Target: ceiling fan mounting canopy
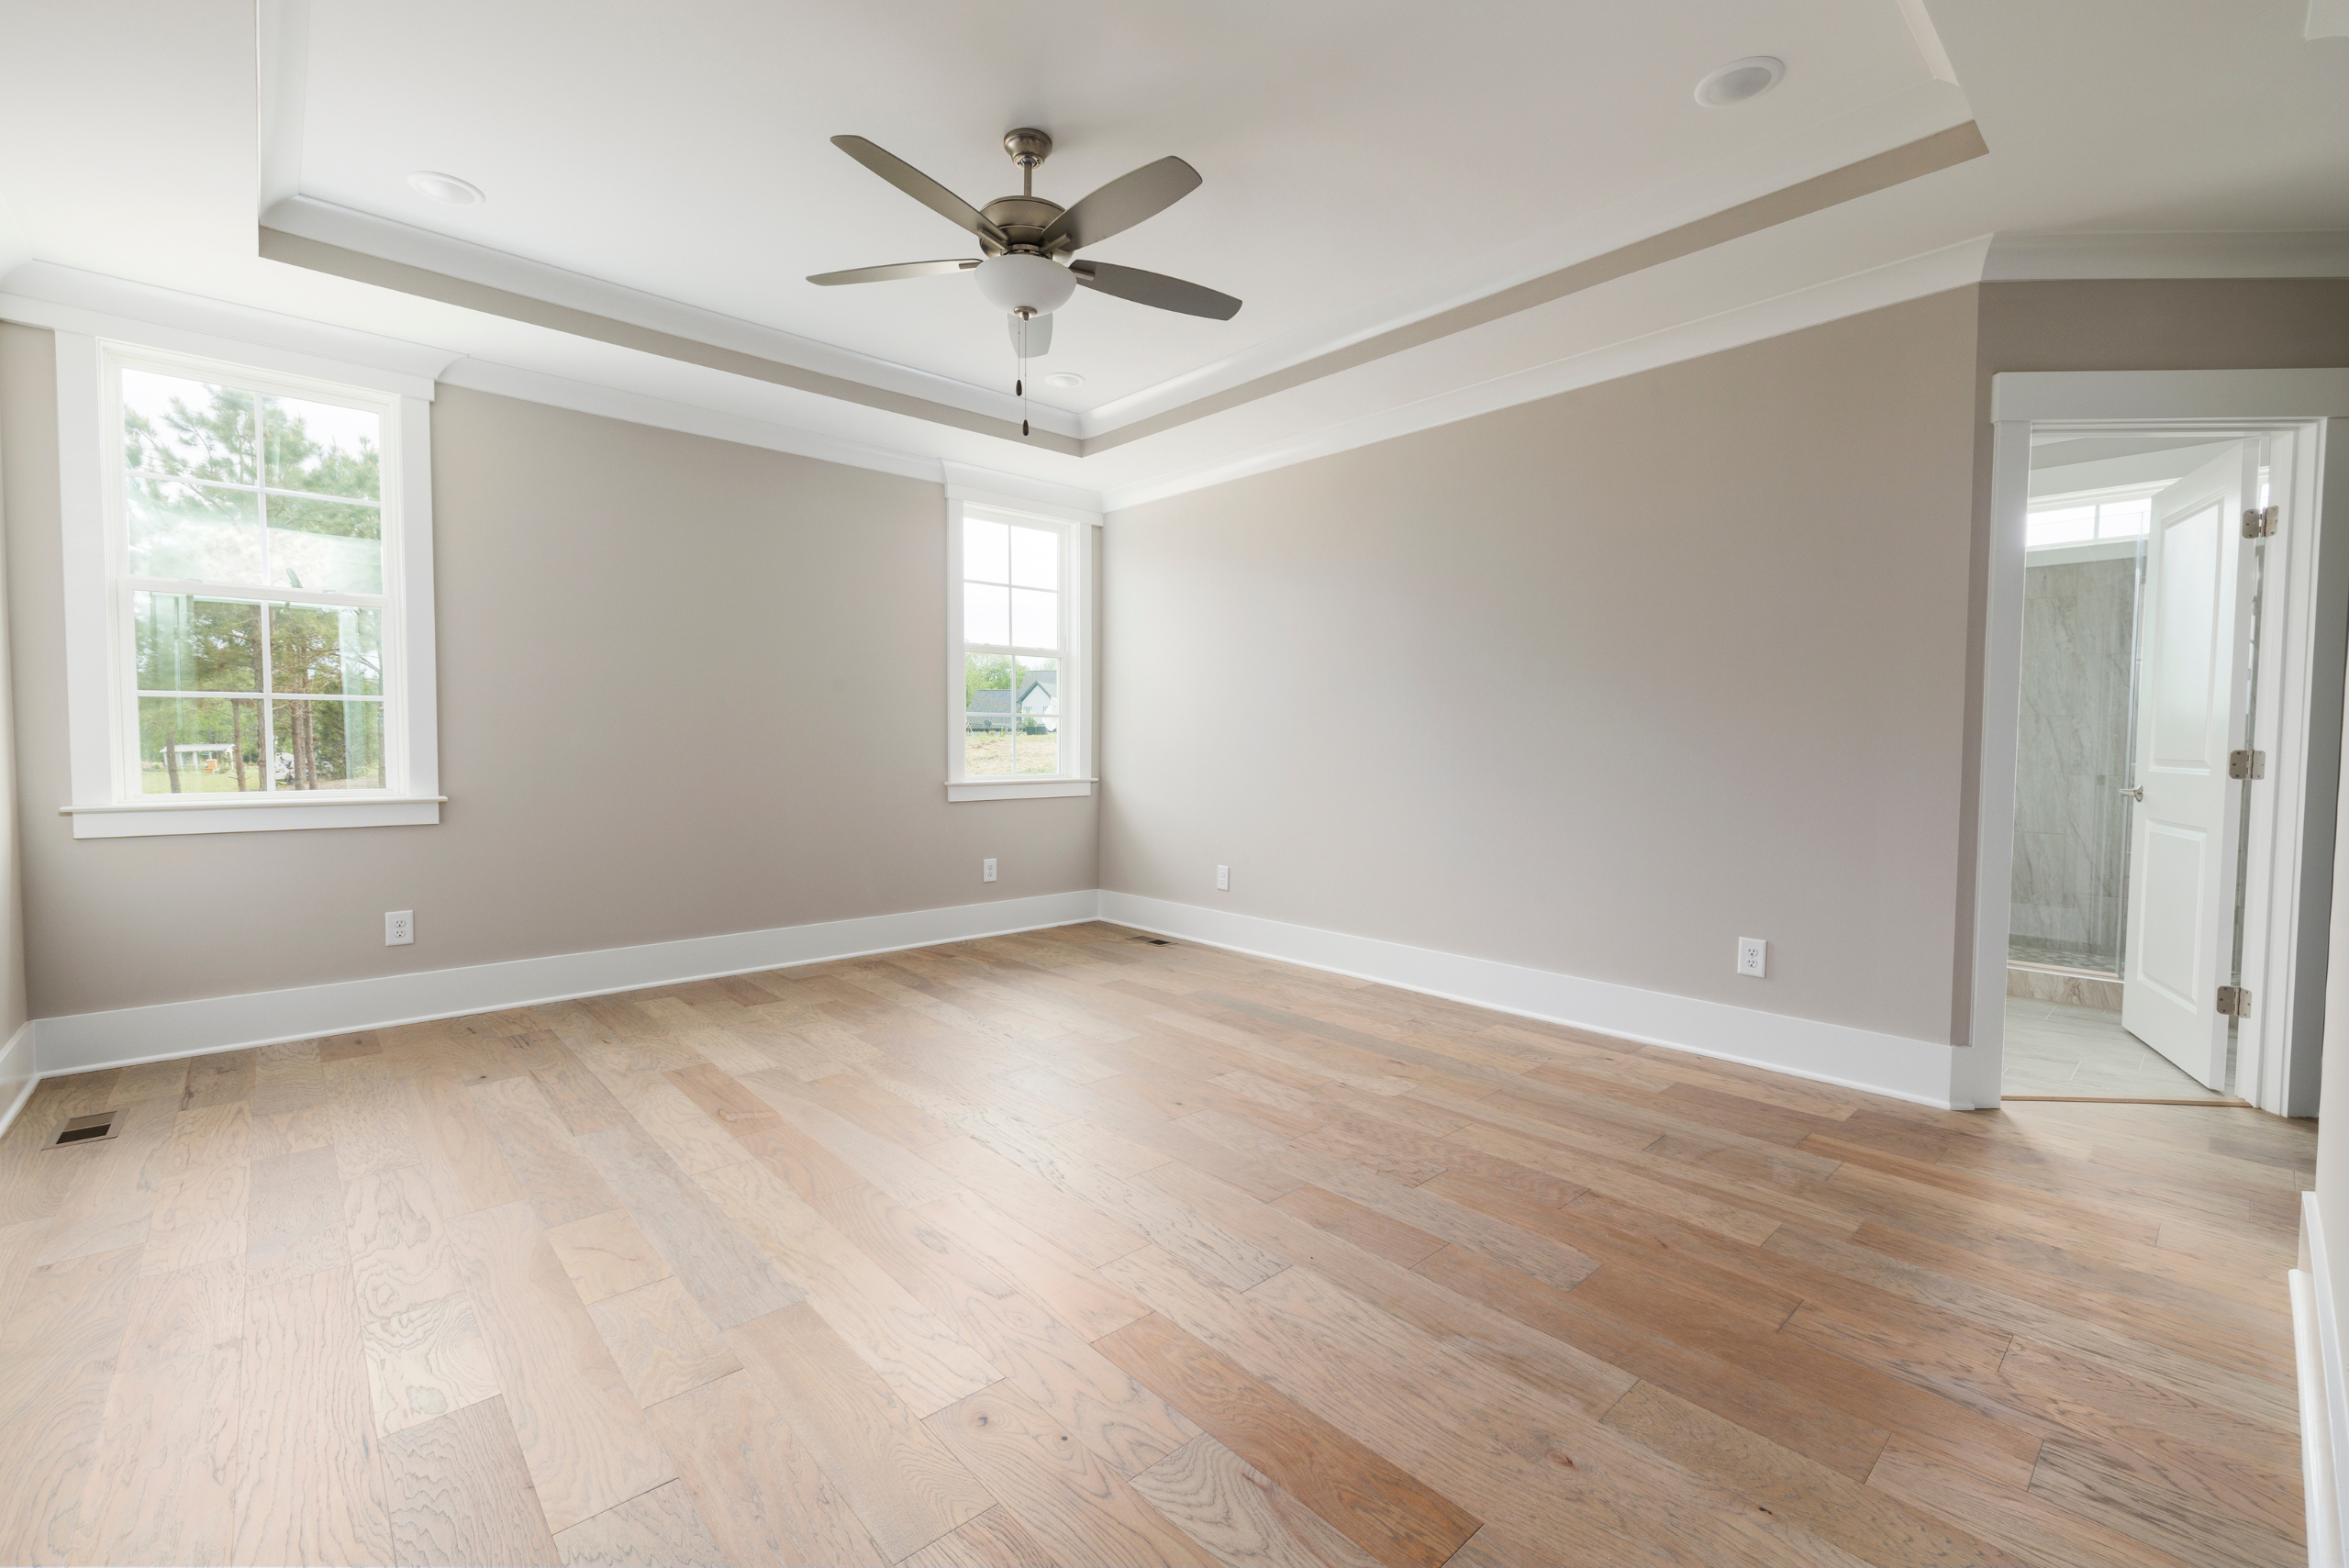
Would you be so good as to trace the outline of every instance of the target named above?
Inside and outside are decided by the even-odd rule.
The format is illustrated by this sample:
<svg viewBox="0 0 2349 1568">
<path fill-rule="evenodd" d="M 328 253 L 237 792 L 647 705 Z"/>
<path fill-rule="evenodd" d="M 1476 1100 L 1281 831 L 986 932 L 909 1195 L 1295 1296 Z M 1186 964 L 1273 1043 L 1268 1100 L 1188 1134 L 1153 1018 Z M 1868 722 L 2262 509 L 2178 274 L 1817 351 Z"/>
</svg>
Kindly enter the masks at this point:
<svg viewBox="0 0 2349 1568">
<path fill-rule="evenodd" d="M 980 209 L 863 137 L 838 136 L 832 142 L 870 170 L 976 238 L 985 257 L 891 264 L 813 275 L 807 281 L 825 286 L 975 271 L 982 296 L 1019 319 L 1046 318 L 1080 285 L 1157 308 L 1225 320 L 1239 311 L 1241 300 L 1181 280 L 1137 269 L 1073 260 L 1074 252 L 1141 222 L 1198 187 L 1202 179 L 1184 160 L 1169 156 L 1133 171 L 1065 208 L 1033 194 L 1034 172 L 1053 150 L 1052 137 L 1038 128 L 1023 128 L 1006 133 L 1002 145 L 1022 172 L 1022 194 L 996 199 Z"/>
</svg>

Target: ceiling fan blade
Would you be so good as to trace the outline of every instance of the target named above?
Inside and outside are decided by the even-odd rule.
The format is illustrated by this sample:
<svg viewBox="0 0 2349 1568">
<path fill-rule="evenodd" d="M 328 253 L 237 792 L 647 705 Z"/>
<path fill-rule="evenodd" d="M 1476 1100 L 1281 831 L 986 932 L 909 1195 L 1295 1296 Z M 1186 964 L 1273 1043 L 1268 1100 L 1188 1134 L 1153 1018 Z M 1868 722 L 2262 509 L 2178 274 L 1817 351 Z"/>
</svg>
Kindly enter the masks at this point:
<svg viewBox="0 0 2349 1568">
<path fill-rule="evenodd" d="M 1040 357 L 1048 351 L 1052 341 L 1053 316 L 1042 315 L 1025 322 L 1026 331 L 1025 351 L 1029 358 Z M 1017 351 L 1021 346 L 1023 322 L 1017 315 L 1007 316 L 1012 345 Z"/>
<path fill-rule="evenodd" d="M 1241 300 L 1186 281 L 1140 269 L 1079 261 L 1069 267 L 1076 282 L 1102 293 L 1158 308 L 1219 320 L 1230 320 L 1241 307 Z"/>
<path fill-rule="evenodd" d="M 1047 228 L 1040 242 L 1047 252 L 1056 248 L 1083 249 L 1131 227 L 1166 208 L 1201 184 L 1202 177 L 1181 158 L 1168 156 L 1135 170 L 1096 190 L 1064 211 Z"/>
<path fill-rule="evenodd" d="M 946 259 L 875 266 L 810 275 L 807 281 L 824 286 L 877 282 L 949 273 L 974 269 L 982 263 L 977 259 Z"/>
<path fill-rule="evenodd" d="M 866 139 L 859 136 L 845 135 L 830 138 L 833 144 L 887 182 L 998 250 L 1007 249 L 1009 243 L 1003 231 L 972 206 L 941 184 Z"/>
</svg>

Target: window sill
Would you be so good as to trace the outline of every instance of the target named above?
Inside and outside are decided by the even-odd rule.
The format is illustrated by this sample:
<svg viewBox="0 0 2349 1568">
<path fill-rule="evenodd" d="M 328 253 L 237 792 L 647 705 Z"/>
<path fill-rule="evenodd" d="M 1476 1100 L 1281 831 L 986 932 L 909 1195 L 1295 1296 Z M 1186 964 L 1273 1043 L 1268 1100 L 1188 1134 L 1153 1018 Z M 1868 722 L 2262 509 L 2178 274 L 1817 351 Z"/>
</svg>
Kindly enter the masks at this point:
<svg viewBox="0 0 2349 1568">
<path fill-rule="evenodd" d="M 1037 778 L 986 781 L 950 781 L 946 786 L 949 802 L 1017 799 L 1090 795 L 1094 780 L 1085 779 L 1041 777 Z"/>
<path fill-rule="evenodd" d="M 111 838 L 340 828 L 437 824 L 444 796 L 340 796 L 262 795 L 225 798 L 202 798 L 63 806 L 59 811 L 72 818 L 74 839 Z"/>
</svg>

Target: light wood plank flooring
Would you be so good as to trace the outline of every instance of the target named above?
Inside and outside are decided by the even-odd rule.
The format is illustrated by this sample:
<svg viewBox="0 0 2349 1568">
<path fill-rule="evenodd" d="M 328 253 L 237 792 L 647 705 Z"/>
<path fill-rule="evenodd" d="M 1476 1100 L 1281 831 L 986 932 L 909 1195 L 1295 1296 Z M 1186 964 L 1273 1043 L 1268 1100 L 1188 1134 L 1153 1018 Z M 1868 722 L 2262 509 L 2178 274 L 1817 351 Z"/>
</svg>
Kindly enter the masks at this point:
<svg viewBox="0 0 2349 1568">
<path fill-rule="evenodd" d="M 1946 1114 L 1243 957 L 1088 926 L 48 1081 L 0 1147 L 0 1562 L 1636 1564 L 2277 1563 L 2305 1560 L 2286 1271 L 2314 1130 L 2247 1110 L 2063 1105 Z M 39 1145 L 65 1117 L 117 1107 L 117 1138 L 58 1151 Z"/>
</svg>

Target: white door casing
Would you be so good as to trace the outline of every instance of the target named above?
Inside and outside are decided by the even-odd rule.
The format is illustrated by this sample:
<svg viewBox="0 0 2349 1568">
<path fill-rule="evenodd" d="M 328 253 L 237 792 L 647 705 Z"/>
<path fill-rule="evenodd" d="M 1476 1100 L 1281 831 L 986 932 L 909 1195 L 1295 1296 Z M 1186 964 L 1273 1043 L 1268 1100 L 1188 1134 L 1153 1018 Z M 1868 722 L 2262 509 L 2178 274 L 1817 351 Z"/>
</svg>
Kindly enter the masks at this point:
<svg viewBox="0 0 2349 1568">
<path fill-rule="evenodd" d="M 2232 983 L 2242 782 L 2229 778 L 2229 753 L 2244 746 L 2253 579 L 2241 518 L 2256 482 L 2258 442 L 2246 439 L 2155 497 L 2147 550 L 2134 783 L 2143 794 L 2132 814 L 2122 1026 L 2208 1087 L 2225 1089 L 2228 1018 L 2218 1011 L 2218 987 Z"/>
</svg>

